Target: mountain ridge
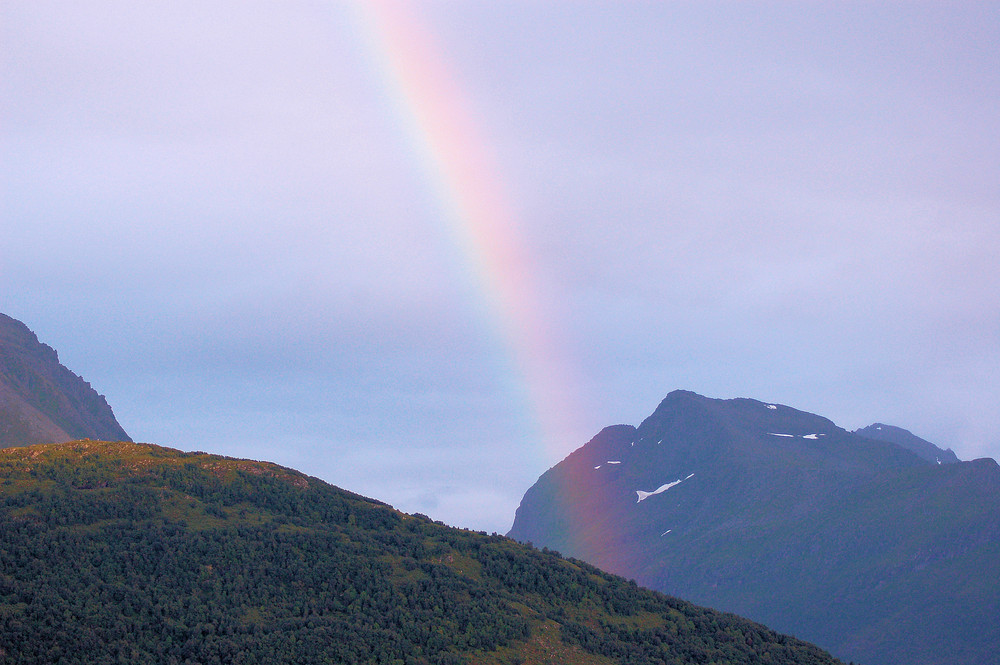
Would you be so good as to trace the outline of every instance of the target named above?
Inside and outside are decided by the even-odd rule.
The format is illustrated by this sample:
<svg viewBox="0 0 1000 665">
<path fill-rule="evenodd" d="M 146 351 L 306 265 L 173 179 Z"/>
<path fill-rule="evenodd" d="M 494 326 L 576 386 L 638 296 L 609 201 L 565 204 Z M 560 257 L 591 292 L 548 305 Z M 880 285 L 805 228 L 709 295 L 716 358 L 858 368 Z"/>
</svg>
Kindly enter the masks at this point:
<svg viewBox="0 0 1000 665">
<path fill-rule="evenodd" d="M 819 644 L 839 657 L 875 665 L 916 662 L 987 665 L 1000 642 L 1000 631 L 991 625 L 992 610 L 1000 608 L 1000 517 L 1000 469 L 992 459 L 937 465 L 899 444 L 851 433 L 826 418 L 786 406 L 745 398 L 720 400 L 675 390 L 637 428 L 606 429 L 545 473 L 524 495 L 508 536 L 553 548 L 660 590 L 753 618 Z M 956 614 L 961 597 L 972 605 Z M 949 645 L 949 637 L 961 638 L 963 646 Z"/>
<path fill-rule="evenodd" d="M 36 335 L 23 323 L 0 312 L 0 446 L 61 442 L 83 438 L 129 441 L 129 436 L 117 421 L 104 396 L 99 394 L 90 384 L 60 363 L 58 353 L 51 347 L 39 341 Z"/>
<path fill-rule="evenodd" d="M 865 437 L 893 443 L 909 450 L 927 461 L 942 464 L 955 463 L 961 461 L 951 448 L 943 449 L 903 428 L 877 422 L 866 427 L 854 431 L 853 433 Z"/>
</svg>

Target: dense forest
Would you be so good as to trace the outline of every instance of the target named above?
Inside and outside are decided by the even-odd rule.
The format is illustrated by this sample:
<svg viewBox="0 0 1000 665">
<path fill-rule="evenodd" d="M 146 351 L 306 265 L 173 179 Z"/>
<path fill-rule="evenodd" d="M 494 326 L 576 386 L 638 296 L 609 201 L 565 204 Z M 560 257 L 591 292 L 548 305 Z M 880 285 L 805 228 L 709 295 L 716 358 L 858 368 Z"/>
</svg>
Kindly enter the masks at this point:
<svg viewBox="0 0 1000 665">
<path fill-rule="evenodd" d="M 421 515 L 409 515 L 277 465 L 123 442 L 77 442 L 0 450 L 0 661 L 12 664 L 132 663 L 199 664 L 328 663 L 428 664 L 619 663 L 632 665 L 688 663 L 830 664 L 838 662 L 817 648 L 738 617 L 712 611 L 645 589 L 580 562 L 498 536 L 447 527 Z"/>
</svg>

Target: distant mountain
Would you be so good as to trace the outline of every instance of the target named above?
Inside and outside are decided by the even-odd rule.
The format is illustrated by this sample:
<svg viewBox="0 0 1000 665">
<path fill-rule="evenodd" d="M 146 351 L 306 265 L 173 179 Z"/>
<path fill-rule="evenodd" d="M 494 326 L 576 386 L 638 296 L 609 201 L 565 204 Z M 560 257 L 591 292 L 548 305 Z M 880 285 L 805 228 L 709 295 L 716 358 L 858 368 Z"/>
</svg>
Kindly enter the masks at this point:
<svg viewBox="0 0 1000 665">
<path fill-rule="evenodd" d="M 995 663 L 1000 646 L 1000 469 L 991 459 L 938 465 L 895 443 L 849 433 L 825 418 L 785 406 L 748 399 L 718 400 L 683 391 L 672 392 L 638 428 L 624 424 L 607 428 L 543 475 L 524 495 L 509 536 L 569 554 L 655 589 L 747 617 L 822 646 L 840 658 L 875 665 L 985 665 Z"/>
<path fill-rule="evenodd" d="M 960 461 L 956 454 L 950 449 L 943 449 L 913 434 L 907 430 L 901 428 L 880 423 L 875 423 L 865 428 L 855 430 L 854 434 L 872 439 L 891 442 L 908 449 L 927 461 L 940 464 L 956 463 Z"/>
<path fill-rule="evenodd" d="M 586 565 L 497 536 L 451 528 L 419 515 L 409 515 L 273 464 L 122 442 L 82 441 L 0 450 L 0 660 L 12 665 L 117 663 L 284 664 L 334 663 L 404 665 L 626 664 L 635 665 L 707 663 L 797 665 L 834 665 L 838 662 L 818 648 L 733 615 L 708 610 L 645 589 Z"/>
<path fill-rule="evenodd" d="M 40 343 L 34 333 L 23 323 L 0 313 L 0 447 L 59 442 L 87 438 L 129 441 L 129 437 L 119 424 L 106 400 L 81 378 L 60 364 L 56 351 L 47 345 Z"/>
</svg>

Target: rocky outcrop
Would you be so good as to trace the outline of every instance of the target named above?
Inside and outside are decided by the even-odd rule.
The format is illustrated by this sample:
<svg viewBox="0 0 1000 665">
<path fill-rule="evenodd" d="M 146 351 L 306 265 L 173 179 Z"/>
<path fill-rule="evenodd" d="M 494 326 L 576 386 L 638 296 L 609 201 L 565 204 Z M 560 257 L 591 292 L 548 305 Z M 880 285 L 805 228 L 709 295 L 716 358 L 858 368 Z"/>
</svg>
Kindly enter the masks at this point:
<svg viewBox="0 0 1000 665">
<path fill-rule="evenodd" d="M 36 336 L 24 323 L 0 313 L 0 447 L 62 442 L 85 438 L 121 441 L 131 440 L 116 419 L 105 398 L 83 379 L 62 365 L 55 350 L 39 341 Z"/>
</svg>

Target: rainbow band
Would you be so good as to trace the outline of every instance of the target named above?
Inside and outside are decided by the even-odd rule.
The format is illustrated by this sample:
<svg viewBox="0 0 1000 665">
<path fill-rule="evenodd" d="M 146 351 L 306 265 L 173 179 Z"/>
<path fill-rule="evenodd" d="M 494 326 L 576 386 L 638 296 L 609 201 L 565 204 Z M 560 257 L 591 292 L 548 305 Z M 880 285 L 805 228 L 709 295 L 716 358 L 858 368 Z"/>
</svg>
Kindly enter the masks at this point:
<svg viewBox="0 0 1000 665">
<path fill-rule="evenodd" d="M 547 333 L 551 330 L 532 282 L 532 264 L 516 234 L 517 220 L 506 202 L 498 171 L 474 122 L 468 102 L 433 44 L 431 34 L 403 3 L 386 0 L 360 0 L 354 3 L 358 24 L 407 133 L 425 169 L 451 236 L 476 281 L 507 347 L 514 389 L 524 401 L 529 418 L 541 441 L 533 448 L 545 457 L 545 464 L 552 464 L 567 453 L 566 445 L 576 445 L 571 394 L 575 383 L 565 376 L 565 363 L 559 361 L 560 354 Z"/>
</svg>

